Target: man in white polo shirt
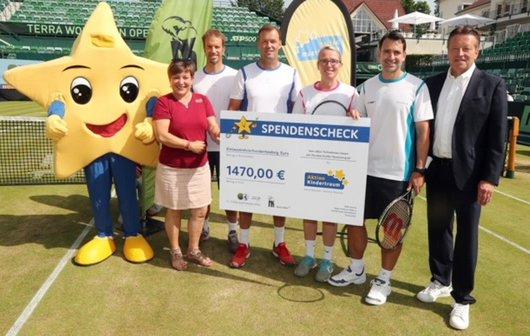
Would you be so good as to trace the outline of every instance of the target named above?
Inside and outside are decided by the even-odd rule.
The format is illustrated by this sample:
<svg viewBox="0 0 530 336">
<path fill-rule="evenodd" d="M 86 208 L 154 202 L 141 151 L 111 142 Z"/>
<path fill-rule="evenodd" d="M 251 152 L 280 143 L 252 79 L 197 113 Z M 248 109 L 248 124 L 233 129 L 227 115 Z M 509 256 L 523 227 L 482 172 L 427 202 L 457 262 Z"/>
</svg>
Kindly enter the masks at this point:
<svg viewBox="0 0 530 336">
<path fill-rule="evenodd" d="M 260 50 L 260 58 L 257 62 L 250 64 L 239 70 L 231 96 L 229 109 L 267 113 L 291 113 L 293 105 L 297 95 L 301 88 L 301 83 L 297 71 L 293 68 L 279 61 L 279 52 L 281 48 L 280 32 L 275 26 L 267 24 L 258 31 L 258 46 Z M 243 267 L 250 256 L 250 229 L 252 218 L 252 213 L 239 212 L 240 233 L 239 240 L 240 244 L 230 264 L 231 267 L 238 268 Z M 287 247 L 284 240 L 285 224 L 285 217 L 273 216 L 275 236 L 273 248 L 273 254 L 283 265 L 294 265 L 296 262 Z"/>
<path fill-rule="evenodd" d="M 207 63 L 205 67 L 196 72 L 193 87 L 194 92 L 206 95 L 210 100 L 215 108 L 218 122 L 220 118 L 220 111 L 228 108 L 230 94 L 237 71 L 237 70 L 223 64 L 223 59 L 226 49 L 225 45 L 227 40 L 224 34 L 216 29 L 210 29 L 202 36 L 203 44 L 207 59 Z M 219 188 L 219 172 L 220 168 L 219 149 L 219 145 L 208 135 L 207 149 L 208 151 L 208 159 L 212 175 L 216 174 L 218 186 Z M 234 253 L 239 245 L 237 237 L 237 231 L 238 227 L 237 218 L 237 212 L 233 211 L 227 210 L 226 215 L 229 228 L 227 241 L 228 241 L 229 250 Z M 207 240 L 209 237 L 209 223 L 208 218 L 210 211 L 209 205 L 202 234 L 201 235 L 201 240 Z"/>
<path fill-rule="evenodd" d="M 380 74 L 369 79 L 359 86 L 360 95 L 355 104 L 360 115 L 371 118 L 371 124 L 364 219 L 378 219 L 389 203 L 410 188 L 419 193 L 424 183 L 424 174 L 429 145 L 429 121 L 434 117 L 428 90 L 422 80 L 402 70 L 406 55 L 406 41 L 398 32 L 393 31 L 384 35 L 379 43 L 379 60 L 383 68 Z M 338 274 L 330 278 L 328 282 L 335 286 L 345 286 L 351 284 L 363 284 L 366 280 L 366 270 L 363 257 L 367 246 L 367 235 L 366 226 L 348 226 L 348 241 L 351 260 L 351 265 Z M 382 268 L 380 274 L 372 282 L 372 286 L 365 300 L 368 304 L 377 305 L 384 304 L 391 291 L 390 282 L 392 272 L 400 255 L 402 245 L 391 251 L 382 249 Z"/>
</svg>

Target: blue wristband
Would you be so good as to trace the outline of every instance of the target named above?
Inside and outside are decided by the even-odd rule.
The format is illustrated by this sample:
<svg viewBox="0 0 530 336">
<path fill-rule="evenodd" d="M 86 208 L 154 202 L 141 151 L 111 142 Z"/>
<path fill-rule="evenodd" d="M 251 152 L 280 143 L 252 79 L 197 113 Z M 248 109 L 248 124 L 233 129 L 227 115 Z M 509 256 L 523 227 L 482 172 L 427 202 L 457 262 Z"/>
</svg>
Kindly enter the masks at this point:
<svg viewBox="0 0 530 336">
<path fill-rule="evenodd" d="M 65 114 L 65 106 L 64 102 L 60 101 L 54 101 L 48 110 L 48 116 L 55 115 L 59 116 L 60 118 L 64 118 Z"/>
</svg>

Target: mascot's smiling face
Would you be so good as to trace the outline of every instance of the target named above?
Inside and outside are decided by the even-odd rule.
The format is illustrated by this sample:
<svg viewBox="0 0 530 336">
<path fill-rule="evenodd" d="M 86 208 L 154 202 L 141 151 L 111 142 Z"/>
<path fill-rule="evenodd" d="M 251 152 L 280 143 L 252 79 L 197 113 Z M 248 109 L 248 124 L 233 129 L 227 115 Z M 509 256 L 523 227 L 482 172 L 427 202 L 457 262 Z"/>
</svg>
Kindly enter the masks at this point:
<svg viewBox="0 0 530 336">
<path fill-rule="evenodd" d="M 66 68 L 63 72 L 68 70 L 68 74 L 74 73 L 75 78 L 72 81 L 70 87 L 70 94 L 73 101 L 79 105 L 79 110 L 91 103 L 93 91 L 89 73 L 93 70 L 89 67 L 79 65 L 75 65 Z M 123 128 L 128 119 L 128 113 L 126 112 L 108 123 L 106 119 L 112 119 L 112 112 L 107 115 L 100 115 L 97 113 L 83 115 L 83 119 L 90 122 L 85 122 L 85 126 L 93 133 L 105 137 L 112 137 Z M 138 97 L 139 89 L 138 80 L 133 76 L 128 75 L 120 82 L 119 89 L 119 93 L 124 103 L 134 103 Z M 139 67 L 134 65 L 126 65 L 120 69 L 126 69 L 130 67 Z"/>
<path fill-rule="evenodd" d="M 131 124 L 139 113 L 140 119 L 145 117 L 145 111 L 142 105 L 145 101 L 140 96 L 140 80 L 146 76 L 145 70 L 142 66 L 135 64 L 115 64 L 113 69 L 107 64 L 96 63 L 88 65 L 80 64 L 72 65 L 65 68 L 60 75 L 65 86 L 60 90 L 71 113 L 75 113 L 85 126 L 85 131 L 104 138 L 112 137 L 122 130 L 127 123 Z M 100 74 L 111 74 L 111 76 L 105 76 Z M 144 97 L 146 93 L 142 92 Z"/>
<path fill-rule="evenodd" d="M 82 32 L 74 43 L 71 55 L 43 63 L 14 68 L 5 73 L 6 81 L 28 97 L 47 108 L 55 101 L 59 100 L 65 102 L 66 110 L 64 118 L 69 132 L 57 142 L 56 155 L 56 172 L 59 177 L 67 177 L 84 167 L 97 158 L 109 152 L 117 153 L 143 165 L 155 165 L 158 154 L 158 146 L 155 142 L 147 146 L 134 137 L 134 126 L 146 119 L 146 104 L 149 98 L 169 92 L 166 74 L 167 65 L 136 56 L 131 51 L 121 36 L 116 26 L 110 6 L 106 2 L 101 2 L 88 20 Z"/>
</svg>

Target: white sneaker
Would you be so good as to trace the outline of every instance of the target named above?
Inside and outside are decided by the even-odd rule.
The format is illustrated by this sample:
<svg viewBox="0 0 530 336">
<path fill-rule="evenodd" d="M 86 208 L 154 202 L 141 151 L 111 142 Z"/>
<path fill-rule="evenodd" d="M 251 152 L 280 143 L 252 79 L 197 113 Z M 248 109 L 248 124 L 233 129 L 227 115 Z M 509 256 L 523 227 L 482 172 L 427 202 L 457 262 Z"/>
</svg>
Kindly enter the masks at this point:
<svg viewBox="0 0 530 336">
<path fill-rule="evenodd" d="M 357 273 L 352 270 L 350 266 L 349 266 L 339 273 L 331 277 L 327 282 L 332 285 L 338 287 L 343 287 L 348 285 L 353 284 L 359 285 L 365 283 L 366 279 L 365 267 L 363 265 L 361 272 Z"/>
<path fill-rule="evenodd" d="M 372 286 L 368 294 L 365 298 L 365 302 L 372 305 L 381 305 L 385 303 L 387 299 L 387 297 L 391 292 L 391 288 L 390 283 L 378 278 L 376 278 L 370 282 Z"/>
<path fill-rule="evenodd" d="M 452 310 L 450 314 L 450 318 L 449 323 L 452 328 L 459 330 L 466 330 L 469 326 L 469 304 L 463 304 L 455 303 Z"/>
<path fill-rule="evenodd" d="M 432 281 L 427 288 L 421 291 L 416 295 L 417 299 L 421 301 L 426 303 L 430 303 L 435 302 L 438 298 L 443 297 L 449 297 L 452 290 L 452 286 L 445 286 L 436 280 Z"/>
</svg>

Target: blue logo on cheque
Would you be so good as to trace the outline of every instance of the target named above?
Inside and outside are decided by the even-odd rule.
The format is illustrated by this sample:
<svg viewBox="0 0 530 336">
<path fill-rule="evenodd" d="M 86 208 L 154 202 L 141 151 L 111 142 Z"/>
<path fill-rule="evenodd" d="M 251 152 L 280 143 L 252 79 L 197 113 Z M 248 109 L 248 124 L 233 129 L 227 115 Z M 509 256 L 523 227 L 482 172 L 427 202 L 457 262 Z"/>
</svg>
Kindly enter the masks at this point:
<svg viewBox="0 0 530 336">
<path fill-rule="evenodd" d="M 304 186 L 309 187 L 313 187 L 322 188 L 344 190 L 345 186 L 349 184 L 349 181 L 347 180 L 343 170 L 339 170 L 335 171 L 331 170 L 327 174 L 308 172 L 305 173 Z"/>
</svg>

